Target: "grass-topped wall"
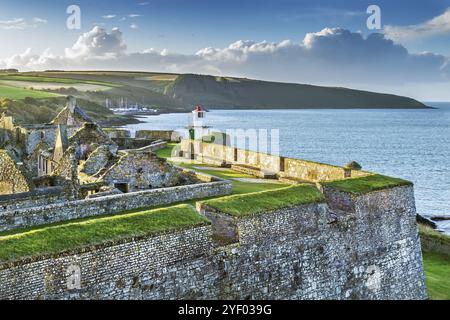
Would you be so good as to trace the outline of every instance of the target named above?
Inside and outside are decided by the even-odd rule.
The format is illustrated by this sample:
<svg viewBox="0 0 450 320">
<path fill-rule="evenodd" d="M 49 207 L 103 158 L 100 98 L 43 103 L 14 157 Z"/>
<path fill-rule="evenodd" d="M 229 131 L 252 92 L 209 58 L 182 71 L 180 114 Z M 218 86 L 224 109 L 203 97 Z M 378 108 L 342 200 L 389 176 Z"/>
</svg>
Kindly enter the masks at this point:
<svg viewBox="0 0 450 320">
<path fill-rule="evenodd" d="M 411 186 L 414 184 L 411 182 L 406 180 L 375 174 L 364 177 L 358 178 L 354 178 L 339 180 L 328 182 L 324 182 L 321 184 L 325 187 L 329 187 L 336 190 L 352 194 L 353 195 L 359 195 L 364 194 L 375 191 L 403 186 Z"/>
<path fill-rule="evenodd" d="M 16 233 L 6 233 L 0 234 L 0 262 L 6 262 L 31 257 L 53 254 L 69 250 L 123 240 L 129 238 L 150 236 L 155 234 L 211 224 L 208 220 L 196 212 L 191 206 L 181 205 L 166 208 L 102 218 L 95 218 L 83 221 L 36 228 Z"/>
<path fill-rule="evenodd" d="M 200 205 L 204 205 L 211 209 L 236 217 L 242 217 L 280 209 L 299 205 L 325 202 L 325 199 L 321 192 L 315 187 L 311 185 L 298 185 L 271 191 L 265 191 L 247 194 L 229 196 L 211 200 L 200 202 Z"/>
</svg>

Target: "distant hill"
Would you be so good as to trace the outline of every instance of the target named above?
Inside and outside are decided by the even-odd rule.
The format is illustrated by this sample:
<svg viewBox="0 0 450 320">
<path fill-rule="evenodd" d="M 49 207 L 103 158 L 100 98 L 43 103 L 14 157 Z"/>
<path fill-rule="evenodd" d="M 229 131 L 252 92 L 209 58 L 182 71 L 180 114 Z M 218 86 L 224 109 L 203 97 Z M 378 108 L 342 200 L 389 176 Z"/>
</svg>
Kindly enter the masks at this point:
<svg viewBox="0 0 450 320">
<path fill-rule="evenodd" d="M 162 113 L 190 112 L 196 104 L 201 104 L 209 109 L 258 109 L 347 108 L 426 108 L 425 105 L 411 98 L 342 88 L 326 87 L 298 84 L 271 82 L 229 77 L 218 77 L 205 75 L 140 72 L 93 71 L 56 71 L 19 73 L 14 70 L 6 70 L 0 73 L 0 109 L 16 117 L 17 121 L 36 123 L 50 120 L 64 105 L 64 96 L 71 95 L 76 96 L 94 119 L 103 123 L 118 124 L 132 123 L 137 121 L 134 117 L 115 115 L 107 107 L 112 105 L 117 106 L 124 103 L 131 106 L 136 105 L 156 109 Z"/>
<path fill-rule="evenodd" d="M 211 109 L 217 108 L 238 109 L 295 109 L 312 108 L 316 109 L 323 108 L 427 108 L 420 102 L 407 97 L 334 87 L 326 87 L 298 84 L 272 82 L 243 79 L 187 74 L 178 76 L 176 80 L 166 87 L 165 94 L 191 105 L 199 103 Z"/>
</svg>

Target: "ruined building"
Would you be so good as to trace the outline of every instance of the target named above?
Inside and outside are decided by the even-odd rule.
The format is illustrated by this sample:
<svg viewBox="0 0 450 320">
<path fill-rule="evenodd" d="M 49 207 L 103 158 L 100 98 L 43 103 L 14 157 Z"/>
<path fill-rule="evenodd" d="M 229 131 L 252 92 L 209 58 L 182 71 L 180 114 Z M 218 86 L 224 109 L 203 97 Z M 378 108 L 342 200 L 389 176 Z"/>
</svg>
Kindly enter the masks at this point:
<svg viewBox="0 0 450 320">
<path fill-rule="evenodd" d="M 0 195 L 7 195 L 32 192 L 38 189 L 56 187 L 63 187 L 65 193 L 60 196 L 72 198 L 84 198 L 98 193 L 102 195 L 122 193 L 162 187 L 173 186 L 188 183 L 189 178 L 185 176 L 177 169 L 157 158 L 152 152 L 166 145 L 160 141 L 128 138 L 125 143 L 119 139 L 113 139 L 78 106 L 75 97 L 68 97 L 66 106 L 49 124 L 35 125 L 16 124 L 11 116 L 2 115 L 0 119 Z"/>
</svg>

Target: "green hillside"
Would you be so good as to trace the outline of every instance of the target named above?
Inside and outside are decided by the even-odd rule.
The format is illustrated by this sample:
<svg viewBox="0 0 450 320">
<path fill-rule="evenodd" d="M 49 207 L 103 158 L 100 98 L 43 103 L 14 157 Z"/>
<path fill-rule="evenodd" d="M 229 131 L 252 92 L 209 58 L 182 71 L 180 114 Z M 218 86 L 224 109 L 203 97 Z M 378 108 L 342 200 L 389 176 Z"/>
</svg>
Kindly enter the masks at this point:
<svg viewBox="0 0 450 320">
<path fill-rule="evenodd" d="M 289 109 L 318 108 L 425 108 L 423 104 L 413 99 L 399 96 L 340 88 L 284 83 L 271 82 L 232 78 L 205 76 L 188 74 L 180 76 L 166 88 L 166 94 L 190 104 L 200 103 L 211 108 L 262 109 L 274 109 L 278 108 Z"/>
<path fill-rule="evenodd" d="M 261 81 L 248 79 L 187 74 L 183 75 L 162 73 L 140 72 L 86 71 L 50 71 L 18 73 L 0 72 L 0 105 L 20 121 L 39 122 L 45 119 L 51 119 L 63 105 L 57 105 L 65 95 L 73 95 L 83 102 L 82 106 L 97 120 L 112 123 L 122 123 L 137 122 L 134 118 L 114 115 L 106 106 L 106 100 L 113 104 L 119 101 L 126 101 L 130 104 L 137 104 L 158 110 L 163 113 L 190 112 L 195 104 L 201 104 L 208 108 L 263 109 L 285 108 L 290 109 L 313 108 L 425 108 L 423 104 L 410 98 L 348 89 Z M 34 98 L 25 103 L 26 98 Z"/>
</svg>

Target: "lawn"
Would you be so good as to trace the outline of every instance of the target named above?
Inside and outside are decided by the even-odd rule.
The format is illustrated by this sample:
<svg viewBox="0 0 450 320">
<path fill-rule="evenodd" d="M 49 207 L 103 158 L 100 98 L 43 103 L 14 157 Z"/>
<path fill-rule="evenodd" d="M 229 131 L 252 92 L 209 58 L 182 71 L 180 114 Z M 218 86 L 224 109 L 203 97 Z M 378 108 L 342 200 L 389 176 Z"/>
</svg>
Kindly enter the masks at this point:
<svg viewBox="0 0 450 320">
<path fill-rule="evenodd" d="M 168 143 L 166 148 L 158 150 L 155 152 L 158 157 L 160 158 L 167 159 L 171 157 L 172 157 L 172 153 L 173 149 L 178 145 L 175 143 Z"/>
<path fill-rule="evenodd" d="M 231 180 L 233 187 L 233 194 L 243 194 L 264 191 L 278 189 L 283 188 L 289 186 L 288 184 L 284 184 L 276 182 L 270 182 L 270 180 L 266 183 L 253 183 L 235 180 L 232 179 L 240 178 L 249 179 L 254 179 L 255 177 L 225 168 L 217 168 L 217 170 L 212 170 L 212 166 L 204 164 L 198 164 L 180 163 L 176 164 L 182 167 L 203 173 L 215 176 L 224 179 Z M 166 159 L 171 158 L 173 149 L 178 145 L 173 143 L 169 143 L 165 149 L 158 150 L 156 153 L 158 157 Z"/>
<path fill-rule="evenodd" d="M 28 97 L 39 99 L 54 97 L 58 97 L 59 95 L 42 91 L 38 91 L 27 89 L 13 87 L 5 86 L 1 86 L 0 84 L 0 99 L 5 98 L 13 100 L 19 100 L 24 99 Z"/>
<path fill-rule="evenodd" d="M 321 203 L 326 201 L 323 195 L 315 186 L 309 185 L 297 185 L 275 190 L 265 191 L 249 194 L 240 194 L 204 201 L 201 202 L 211 208 L 212 208 L 235 217 L 240 217 L 257 214 L 262 212 L 273 211 L 283 208 L 313 203 Z"/>
<path fill-rule="evenodd" d="M 150 210 L 134 213 L 97 218 L 80 221 L 60 223 L 55 225 L 38 227 L 27 230 L 0 234 L 0 262 L 11 261 L 22 258 L 57 253 L 63 251 L 127 238 L 151 235 L 163 232 L 210 224 L 206 218 L 197 213 L 193 207 L 186 205 L 179 205 L 170 207 Z"/>
<path fill-rule="evenodd" d="M 436 253 L 423 251 L 424 268 L 426 279 L 426 286 L 428 291 L 429 299 L 436 300 L 450 300 L 450 257 L 448 256 Z"/>
<path fill-rule="evenodd" d="M 323 185 L 331 187 L 341 191 L 346 192 L 357 195 L 368 193 L 373 191 L 402 186 L 413 185 L 409 181 L 377 174 L 373 174 L 368 176 L 359 178 L 353 178 L 349 179 L 339 180 L 328 182 L 324 182 Z"/>
</svg>

